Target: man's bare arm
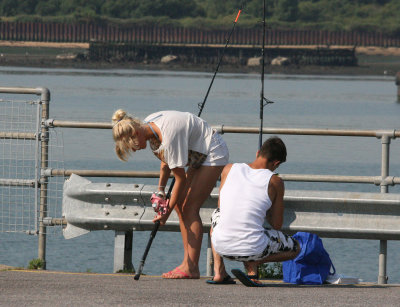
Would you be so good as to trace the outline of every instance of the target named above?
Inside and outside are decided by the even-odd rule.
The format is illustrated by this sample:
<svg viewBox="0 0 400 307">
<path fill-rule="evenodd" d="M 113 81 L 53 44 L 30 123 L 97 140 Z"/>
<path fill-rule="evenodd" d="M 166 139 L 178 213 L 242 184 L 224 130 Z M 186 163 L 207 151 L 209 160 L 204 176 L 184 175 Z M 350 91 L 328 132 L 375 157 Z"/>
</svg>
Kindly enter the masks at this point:
<svg viewBox="0 0 400 307">
<path fill-rule="evenodd" d="M 225 182 L 227 176 L 229 172 L 232 167 L 233 164 L 227 164 L 224 168 L 221 174 L 221 181 L 219 189 L 219 194 Z M 218 207 L 220 207 L 220 200 L 218 197 Z"/>
<path fill-rule="evenodd" d="M 272 175 L 271 179 L 269 184 L 268 193 L 272 202 L 271 208 L 267 211 L 267 220 L 273 229 L 280 230 L 283 224 L 284 202 L 283 204 L 284 188 L 284 183 L 282 179 L 276 175 Z"/>
</svg>

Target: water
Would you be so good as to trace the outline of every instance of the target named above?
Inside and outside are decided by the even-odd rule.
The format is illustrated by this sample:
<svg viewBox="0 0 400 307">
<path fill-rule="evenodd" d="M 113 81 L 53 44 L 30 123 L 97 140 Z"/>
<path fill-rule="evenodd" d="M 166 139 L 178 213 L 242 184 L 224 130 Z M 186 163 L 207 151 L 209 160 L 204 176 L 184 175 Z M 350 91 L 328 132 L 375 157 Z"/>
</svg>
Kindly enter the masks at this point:
<svg viewBox="0 0 400 307">
<path fill-rule="evenodd" d="M 154 111 L 165 109 L 173 109 L 198 113 L 197 103 L 202 102 L 212 76 L 208 73 L 127 70 L 90 70 L 44 69 L 2 67 L 0 71 L 0 86 L 48 87 L 51 91 L 50 117 L 59 120 L 94 121 L 109 121 L 114 110 L 122 108 L 141 118 Z M 377 129 L 399 129 L 400 104 L 396 102 L 396 87 L 393 77 L 300 76 L 296 75 L 267 75 L 265 82 L 265 96 L 276 103 L 265 107 L 264 127 L 284 128 Z M 282 136 L 288 148 L 288 160 L 279 169 L 279 173 L 294 174 L 326 174 L 375 176 L 380 175 L 381 144 L 379 139 L 305 136 Z M 219 74 L 215 81 L 202 116 L 212 125 L 217 124 L 258 127 L 260 80 L 258 74 Z M 62 129 L 64 144 L 64 165 L 66 169 L 158 170 L 158 162 L 148 150 L 137 152 L 128 163 L 121 162 L 115 157 L 110 131 Z M 113 255 L 114 233 L 105 231 L 93 232 L 71 240 L 65 240 L 59 231 L 54 235 L 49 235 L 47 243 L 47 266 L 49 270 L 110 273 L 113 269 Z M 379 242 L 369 240 L 322 239 L 339 273 L 356 276 L 366 281 L 377 281 Z M 180 234 L 158 232 L 145 266 L 145 274 L 158 274 L 171 269 L 181 261 L 182 249 Z M 37 257 L 37 238 L 21 234 L 0 233 L 0 264 L 25 267 L 30 260 Z M 231 161 L 246 162 L 254 158 L 258 144 L 258 135 L 224 135 L 230 150 Z M 359 184 L 322 184 L 286 182 L 286 189 L 310 189 L 379 192 L 379 187 Z M 400 243 L 395 241 L 388 241 L 388 267 L 389 283 L 400 283 Z M 137 268 L 149 236 L 149 232 L 134 233 L 133 262 Z M 390 175 L 399 176 L 400 164 L 400 142 L 394 139 L 391 146 Z M 119 179 L 91 178 L 95 181 L 157 183 L 152 179 Z M 205 238 L 200 261 L 201 274 L 205 275 L 206 249 Z M 391 187 L 390 192 L 399 193 L 399 187 Z M 228 263 L 228 267 L 238 267 L 238 263 Z"/>
</svg>

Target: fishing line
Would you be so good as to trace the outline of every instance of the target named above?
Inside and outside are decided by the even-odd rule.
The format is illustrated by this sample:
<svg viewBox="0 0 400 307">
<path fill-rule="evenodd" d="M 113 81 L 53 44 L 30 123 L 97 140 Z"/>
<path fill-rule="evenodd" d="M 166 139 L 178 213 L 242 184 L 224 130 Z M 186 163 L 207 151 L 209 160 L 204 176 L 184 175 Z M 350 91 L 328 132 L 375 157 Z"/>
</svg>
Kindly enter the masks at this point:
<svg viewBox="0 0 400 307">
<path fill-rule="evenodd" d="M 237 22 L 241 13 L 243 9 L 243 4 L 242 4 L 233 23 L 233 26 L 226 40 L 226 43 L 213 76 L 204 99 L 203 102 L 198 104 L 199 110 L 198 117 L 200 117 L 203 110 L 209 94 L 213 84 L 215 78 L 218 71 L 226 50 L 229 43 Z M 158 230 L 160 225 L 160 221 L 156 221 L 154 227 L 152 231 L 144 253 L 141 260 L 139 268 L 137 273 L 134 277 L 134 280 L 139 280 L 141 274 L 149 251 L 153 240 Z M 173 187 L 175 183 L 175 176 L 171 182 L 168 192 L 165 199 L 170 199 Z"/>
</svg>

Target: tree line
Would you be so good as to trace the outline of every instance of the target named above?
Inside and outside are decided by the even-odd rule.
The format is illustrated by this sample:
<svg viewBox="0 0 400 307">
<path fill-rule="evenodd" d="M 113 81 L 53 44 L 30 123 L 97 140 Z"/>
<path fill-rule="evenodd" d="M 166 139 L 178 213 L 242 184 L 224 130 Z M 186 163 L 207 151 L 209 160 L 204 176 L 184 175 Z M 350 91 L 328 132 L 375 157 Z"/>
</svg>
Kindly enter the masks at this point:
<svg viewBox="0 0 400 307">
<path fill-rule="evenodd" d="M 252 28 L 260 26 L 263 13 L 264 0 L 227 0 L 223 1 L 209 0 L 68 0 L 1 0 L 0 5 L 0 12 L 1 20 L 24 21 L 84 22 L 111 23 L 139 23 L 146 24 L 153 23 L 202 28 L 229 28 L 233 21 L 239 8 L 244 8 L 238 26 Z M 400 0 L 266 0 L 266 19 L 268 28 L 283 29 L 318 29 L 335 31 L 339 30 L 380 31 L 387 34 L 400 35 Z"/>
</svg>

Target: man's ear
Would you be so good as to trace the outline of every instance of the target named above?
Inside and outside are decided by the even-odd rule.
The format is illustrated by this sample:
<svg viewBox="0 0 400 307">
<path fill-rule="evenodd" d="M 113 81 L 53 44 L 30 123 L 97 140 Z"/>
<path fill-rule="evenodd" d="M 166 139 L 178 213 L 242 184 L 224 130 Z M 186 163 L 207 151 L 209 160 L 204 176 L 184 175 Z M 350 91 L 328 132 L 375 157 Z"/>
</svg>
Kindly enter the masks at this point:
<svg viewBox="0 0 400 307">
<path fill-rule="evenodd" d="M 277 160 L 276 159 L 273 163 L 274 167 L 276 167 L 276 168 L 280 165 L 281 161 Z"/>
</svg>

